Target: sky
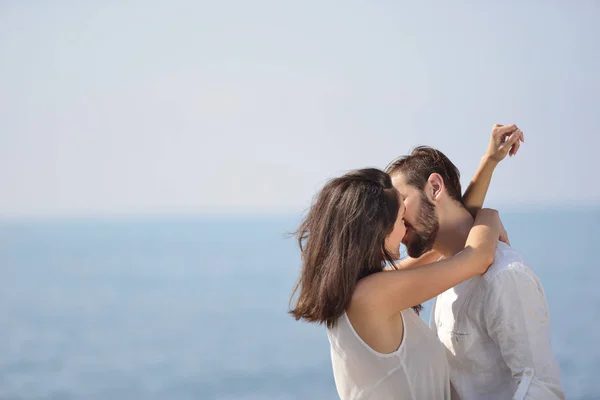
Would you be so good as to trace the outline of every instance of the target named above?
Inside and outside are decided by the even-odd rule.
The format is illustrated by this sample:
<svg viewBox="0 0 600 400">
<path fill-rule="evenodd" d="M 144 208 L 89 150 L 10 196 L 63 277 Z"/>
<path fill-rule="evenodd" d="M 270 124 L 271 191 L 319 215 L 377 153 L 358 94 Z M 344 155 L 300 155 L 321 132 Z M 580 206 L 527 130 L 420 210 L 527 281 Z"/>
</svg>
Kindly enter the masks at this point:
<svg viewBox="0 0 600 400">
<path fill-rule="evenodd" d="M 357 167 L 385 167 L 390 160 L 421 144 L 433 145 L 447 154 L 462 171 L 463 185 L 467 184 L 485 150 L 493 123 L 516 123 L 525 132 L 526 142 L 516 157 L 502 162 L 495 174 L 486 205 L 500 208 L 539 207 L 584 207 L 600 205 L 600 185 L 596 165 L 600 143 L 598 130 L 600 102 L 600 29 L 595 25 L 600 3 L 593 1 L 406 2 L 402 1 L 162 1 L 64 2 L 3 1 L 0 6 L 0 216 L 200 213 L 205 214 L 294 212 L 304 210 L 325 181 Z"/>
</svg>

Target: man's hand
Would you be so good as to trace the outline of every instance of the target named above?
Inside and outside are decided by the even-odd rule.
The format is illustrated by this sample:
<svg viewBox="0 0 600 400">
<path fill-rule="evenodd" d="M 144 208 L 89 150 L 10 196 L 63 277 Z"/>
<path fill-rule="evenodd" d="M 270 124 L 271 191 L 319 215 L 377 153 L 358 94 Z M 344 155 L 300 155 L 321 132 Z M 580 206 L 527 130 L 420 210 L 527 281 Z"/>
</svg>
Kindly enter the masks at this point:
<svg viewBox="0 0 600 400">
<path fill-rule="evenodd" d="M 496 123 L 493 127 L 489 145 L 485 155 L 486 158 L 493 162 L 498 163 L 504 159 L 508 155 L 512 156 L 517 154 L 520 147 L 520 143 L 524 141 L 524 136 L 522 131 L 515 124 L 504 126 Z"/>
<path fill-rule="evenodd" d="M 499 241 L 505 243 L 510 246 L 511 245 L 508 236 L 508 234 L 503 225 L 501 221 L 500 220 L 501 226 L 501 228 L 499 237 Z"/>
</svg>

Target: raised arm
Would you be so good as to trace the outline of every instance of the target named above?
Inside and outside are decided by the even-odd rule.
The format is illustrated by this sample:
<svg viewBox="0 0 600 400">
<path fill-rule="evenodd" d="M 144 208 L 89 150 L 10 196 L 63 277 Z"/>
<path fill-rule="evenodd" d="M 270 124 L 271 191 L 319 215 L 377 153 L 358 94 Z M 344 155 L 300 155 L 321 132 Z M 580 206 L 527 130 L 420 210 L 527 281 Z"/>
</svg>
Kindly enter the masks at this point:
<svg viewBox="0 0 600 400">
<path fill-rule="evenodd" d="M 512 156 L 518 153 L 520 142 L 524 142 L 523 132 L 514 124 L 505 126 L 496 123 L 493 128 L 488 148 L 479 165 L 470 183 L 463 196 L 463 202 L 473 216 L 483 205 L 491 180 L 494 171 L 497 165 L 508 155 Z"/>
<path fill-rule="evenodd" d="M 359 307 L 364 313 L 375 314 L 381 317 L 388 317 L 410 307 L 417 305 L 434 297 L 461 282 L 479 274 L 483 274 L 493 261 L 493 257 L 499 235 L 502 228 L 500 219 L 496 210 L 482 209 L 477 215 L 475 223 L 468 236 L 464 250 L 450 258 L 422 266 L 401 270 L 371 274 L 357 283 L 352 308 Z"/>
<path fill-rule="evenodd" d="M 494 171 L 497 165 L 508 155 L 512 156 L 517 154 L 520 146 L 520 142 L 524 142 L 524 137 L 523 133 L 515 124 L 504 126 L 499 124 L 495 124 L 492 129 L 490 141 L 487 149 L 470 183 L 463 196 L 463 202 L 471 214 L 475 216 L 478 210 L 482 208 L 491 180 Z M 432 263 L 438 260 L 442 256 L 437 252 L 433 250 L 424 254 L 418 258 L 412 258 L 408 257 L 397 262 L 394 267 L 387 267 L 386 270 L 413 268 L 422 265 Z M 501 240 L 508 242 L 508 237 L 501 237 Z"/>
</svg>

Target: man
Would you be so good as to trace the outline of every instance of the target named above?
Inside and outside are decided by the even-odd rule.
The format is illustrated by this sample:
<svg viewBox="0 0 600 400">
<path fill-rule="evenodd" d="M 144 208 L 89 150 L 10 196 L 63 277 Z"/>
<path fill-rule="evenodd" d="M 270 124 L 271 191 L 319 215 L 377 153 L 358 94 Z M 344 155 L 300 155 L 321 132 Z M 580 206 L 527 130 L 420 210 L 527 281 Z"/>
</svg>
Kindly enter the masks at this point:
<svg viewBox="0 0 600 400">
<path fill-rule="evenodd" d="M 477 399 L 494 400 L 519 399 L 564 399 L 558 365 L 552 354 L 550 325 L 546 299 L 541 283 L 520 255 L 508 245 L 499 242 L 494 262 L 485 274 L 466 281 L 438 296 L 432 309 L 431 327 L 447 349 L 453 398 L 466 400 Z M 430 147 L 419 147 L 408 156 L 397 159 L 388 166 L 387 171 L 392 177 L 394 184 L 405 200 L 406 211 L 405 218 L 407 232 L 403 242 L 410 257 L 419 257 L 428 252 L 435 251 L 442 257 L 449 257 L 461 251 L 474 220 L 462 202 L 459 171 L 443 153 Z M 519 130 L 516 126 L 495 125 L 492 140 L 502 141 Z"/>
</svg>

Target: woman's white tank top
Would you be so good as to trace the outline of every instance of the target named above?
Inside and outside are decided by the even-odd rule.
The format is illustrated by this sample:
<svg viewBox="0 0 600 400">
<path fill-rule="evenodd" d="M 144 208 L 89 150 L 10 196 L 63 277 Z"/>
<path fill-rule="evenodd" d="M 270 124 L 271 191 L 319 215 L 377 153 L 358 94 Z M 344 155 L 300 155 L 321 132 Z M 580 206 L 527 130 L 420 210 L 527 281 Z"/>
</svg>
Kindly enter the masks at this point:
<svg viewBox="0 0 600 400">
<path fill-rule="evenodd" d="M 421 400 L 437 400 L 450 399 L 449 369 L 445 349 L 434 334 L 411 308 L 401 312 L 404 328 L 404 336 L 401 344 L 395 352 L 387 354 L 376 352 L 361 339 L 354 329 L 345 312 L 338 320 L 335 326 L 327 329 L 331 350 L 331 355 L 334 377 L 339 396 L 343 400 L 371 399 L 375 400 L 392 399 Z"/>
</svg>

